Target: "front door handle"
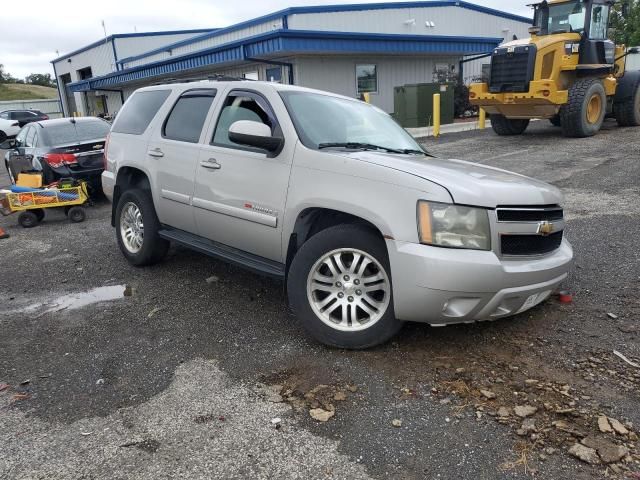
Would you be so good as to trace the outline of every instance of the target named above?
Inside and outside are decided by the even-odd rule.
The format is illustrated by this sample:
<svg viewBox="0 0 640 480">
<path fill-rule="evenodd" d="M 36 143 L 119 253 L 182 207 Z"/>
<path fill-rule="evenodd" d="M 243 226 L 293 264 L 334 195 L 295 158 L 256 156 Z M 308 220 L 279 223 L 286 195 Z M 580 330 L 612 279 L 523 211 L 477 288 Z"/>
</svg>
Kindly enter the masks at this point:
<svg viewBox="0 0 640 480">
<path fill-rule="evenodd" d="M 158 148 L 151 150 L 148 151 L 148 155 L 153 157 L 160 158 L 164 156 L 164 153 Z"/>
<path fill-rule="evenodd" d="M 209 158 L 211 159 L 201 161 L 200 164 L 203 167 L 209 169 L 220 169 L 222 165 L 218 163 L 216 159 L 212 158 Z"/>
</svg>

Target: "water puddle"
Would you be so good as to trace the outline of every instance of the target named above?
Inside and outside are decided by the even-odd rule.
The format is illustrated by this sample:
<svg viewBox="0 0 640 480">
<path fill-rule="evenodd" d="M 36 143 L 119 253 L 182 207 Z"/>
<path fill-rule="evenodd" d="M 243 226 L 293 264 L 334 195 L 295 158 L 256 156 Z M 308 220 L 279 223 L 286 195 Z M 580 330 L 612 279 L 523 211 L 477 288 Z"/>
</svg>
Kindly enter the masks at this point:
<svg viewBox="0 0 640 480">
<path fill-rule="evenodd" d="M 64 295 L 50 301 L 29 304 L 23 307 L 3 312 L 1 313 L 20 314 L 34 314 L 44 308 L 45 310 L 34 317 L 39 318 L 49 313 L 53 313 L 68 310 L 77 310 L 93 304 L 113 301 L 132 296 L 134 291 L 132 287 L 127 285 L 116 285 L 96 288 L 86 292 L 75 293 Z"/>
<path fill-rule="evenodd" d="M 49 304 L 50 308 L 41 314 L 52 313 L 64 310 L 76 310 L 96 303 L 112 301 L 132 296 L 133 292 L 132 287 L 125 285 L 118 285 L 114 286 L 109 286 L 101 287 L 85 292 L 71 294 L 60 297 Z"/>
</svg>

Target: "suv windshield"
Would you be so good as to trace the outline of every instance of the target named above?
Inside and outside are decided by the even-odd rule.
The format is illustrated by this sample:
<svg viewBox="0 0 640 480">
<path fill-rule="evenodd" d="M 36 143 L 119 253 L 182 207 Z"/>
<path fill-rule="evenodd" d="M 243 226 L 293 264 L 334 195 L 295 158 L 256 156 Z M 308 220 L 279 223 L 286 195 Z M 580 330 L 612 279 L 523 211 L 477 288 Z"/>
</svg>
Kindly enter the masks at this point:
<svg viewBox="0 0 640 480">
<path fill-rule="evenodd" d="M 419 144 L 387 114 L 375 107 L 357 100 L 352 100 L 311 92 L 285 91 L 280 93 L 286 105 L 302 143 L 310 149 L 333 148 L 341 148 L 394 151 L 398 153 L 425 153 Z"/>
<path fill-rule="evenodd" d="M 545 35 L 549 34 L 566 33 L 573 32 L 580 33 L 584 32 L 586 16 L 586 6 L 581 0 L 572 2 L 538 7 L 540 11 L 536 13 L 537 25 L 541 30 L 541 34 Z"/>
</svg>

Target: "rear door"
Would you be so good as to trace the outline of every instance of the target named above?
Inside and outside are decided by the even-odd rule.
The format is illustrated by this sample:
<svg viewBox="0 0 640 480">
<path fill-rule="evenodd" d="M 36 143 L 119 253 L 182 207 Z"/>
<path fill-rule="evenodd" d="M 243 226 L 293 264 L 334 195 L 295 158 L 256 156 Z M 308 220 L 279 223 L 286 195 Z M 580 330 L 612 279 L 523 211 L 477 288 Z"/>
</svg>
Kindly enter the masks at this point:
<svg viewBox="0 0 640 480">
<path fill-rule="evenodd" d="M 204 139 L 205 122 L 216 98 L 216 89 L 206 88 L 195 88 L 182 92 L 176 99 L 162 123 L 158 125 L 152 134 L 148 146 L 147 155 L 156 173 L 157 209 L 161 222 L 178 229 L 193 233 L 197 232 L 192 207 L 192 201 L 194 186 L 194 177 Z"/>
</svg>

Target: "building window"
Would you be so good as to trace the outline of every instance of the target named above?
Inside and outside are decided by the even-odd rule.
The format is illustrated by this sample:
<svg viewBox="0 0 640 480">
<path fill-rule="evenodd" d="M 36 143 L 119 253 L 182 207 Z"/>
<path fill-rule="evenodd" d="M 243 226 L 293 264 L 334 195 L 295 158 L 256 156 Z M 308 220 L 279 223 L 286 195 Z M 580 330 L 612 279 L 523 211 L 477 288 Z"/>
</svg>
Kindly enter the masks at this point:
<svg viewBox="0 0 640 480">
<path fill-rule="evenodd" d="M 248 80 L 253 80 L 258 81 L 259 79 L 259 75 L 258 71 L 253 71 L 251 72 L 247 72 L 243 74 L 243 78 L 247 79 Z"/>
<path fill-rule="evenodd" d="M 282 83 L 282 68 L 280 67 L 276 67 L 274 68 L 267 68 L 266 73 L 267 81 L 272 82 L 278 83 Z"/>
<path fill-rule="evenodd" d="M 367 65 L 356 65 L 357 93 L 359 95 L 363 93 L 377 93 L 378 89 L 377 74 L 377 66 L 373 64 Z"/>
</svg>

